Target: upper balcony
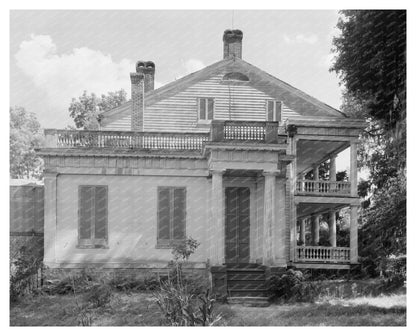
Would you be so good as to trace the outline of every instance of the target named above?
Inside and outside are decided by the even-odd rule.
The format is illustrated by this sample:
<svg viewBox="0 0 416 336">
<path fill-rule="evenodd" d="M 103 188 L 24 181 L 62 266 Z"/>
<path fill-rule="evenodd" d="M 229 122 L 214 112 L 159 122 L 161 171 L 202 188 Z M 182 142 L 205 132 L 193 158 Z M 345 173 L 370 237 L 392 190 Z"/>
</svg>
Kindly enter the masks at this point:
<svg viewBox="0 0 416 336">
<path fill-rule="evenodd" d="M 46 142 L 45 147 L 49 149 L 57 148 L 76 149 L 103 149 L 136 150 L 142 150 L 183 151 L 202 152 L 205 142 L 230 142 L 268 144 L 279 144 L 286 143 L 286 134 L 284 128 L 279 126 L 278 122 L 230 121 L 221 121 L 213 120 L 209 134 L 208 132 L 182 133 L 152 132 L 120 131 L 80 130 L 67 130 L 45 129 Z"/>
</svg>

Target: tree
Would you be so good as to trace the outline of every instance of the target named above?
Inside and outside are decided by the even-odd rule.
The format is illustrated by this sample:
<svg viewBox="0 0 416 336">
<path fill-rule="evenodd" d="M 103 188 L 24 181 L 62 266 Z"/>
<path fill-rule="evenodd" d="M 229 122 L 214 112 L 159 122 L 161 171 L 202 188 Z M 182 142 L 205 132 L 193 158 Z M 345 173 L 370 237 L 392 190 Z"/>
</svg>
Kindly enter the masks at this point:
<svg viewBox="0 0 416 336">
<path fill-rule="evenodd" d="M 126 101 L 127 93 L 123 89 L 114 92 L 110 92 L 106 95 L 102 94 L 101 97 L 97 97 L 96 94 L 92 93 L 88 95 L 86 90 L 78 99 L 73 98 L 69 107 L 70 116 L 74 119 L 75 126 L 79 129 L 98 129 L 100 120 L 99 113 L 109 110 L 121 105 Z"/>
<path fill-rule="evenodd" d="M 336 72 L 345 88 L 343 95 L 344 101 L 341 110 L 353 117 L 367 118 L 368 126 L 361 136 L 362 141 L 358 150 L 359 167 L 369 169 L 369 180 L 360 182 L 359 195 L 366 198 L 360 219 L 362 223 L 359 229 L 360 253 L 364 265 L 371 275 L 376 275 L 378 270 L 382 270 L 385 260 L 391 256 L 406 253 L 406 75 L 406 12 L 402 10 L 374 10 L 368 11 L 350 10 L 341 12 L 341 17 L 337 25 L 341 32 L 340 36 L 333 40 L 334 50 L 337 54 L 336 61 L 330 70 Z"/>
<path fill-rule="evenodd" d="M 28 112 L 22 107 L 15 107 L 10 109 L 10 178 L 41 178 L 43 167 L 43 161 L 36 155 L 35 148 L 41 146 L 43 139 L 40 125 L 34 113 Z"/>
</svg>

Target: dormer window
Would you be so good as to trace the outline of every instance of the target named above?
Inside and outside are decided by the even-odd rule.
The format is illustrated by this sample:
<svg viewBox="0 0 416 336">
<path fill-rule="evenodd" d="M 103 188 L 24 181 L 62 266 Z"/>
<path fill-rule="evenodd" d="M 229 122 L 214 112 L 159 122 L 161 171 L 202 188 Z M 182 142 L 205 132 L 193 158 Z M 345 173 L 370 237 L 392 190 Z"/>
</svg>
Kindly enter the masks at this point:
<svg viewBox="0 0 416 336">
<path fill-rule="evenodd" d="M 198 121 L 204 122 L 208 121 L 213 120 L 214 110 L 214 98 L 198 98 Z"/>
<path fill-rule="evenodd" d="M 281 101 L 271 100 L 267 100 L 266 105 L 266 120 L 269 121 L 275 121 L 280 122 L 281 120 L 281 113 L 282 103 Z"/>
</svg>

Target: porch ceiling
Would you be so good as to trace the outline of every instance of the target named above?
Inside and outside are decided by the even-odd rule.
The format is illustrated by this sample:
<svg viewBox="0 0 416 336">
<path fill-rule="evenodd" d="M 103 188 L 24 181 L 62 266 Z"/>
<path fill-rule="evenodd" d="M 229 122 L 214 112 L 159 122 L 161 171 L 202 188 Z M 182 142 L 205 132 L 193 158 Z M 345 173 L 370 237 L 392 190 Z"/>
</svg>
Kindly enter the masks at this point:
<svg viewBox="0 0 416 336">
<path fill-rule="evenodd" d="M 297 217 L 306 217 L 316 213 L 324 213 L 335 209 L 344 207 L 348 206 L 348 205 L 341 203 L 333 203 L 329 204 L 319 203 L 299 203 L 297 209 Z"/>
<path fill-rule="evenodd" d="M 349 146 L 349 143 L 345 142 L 337 141 L 327 141 L 305 140 L 300 139 L 297 144 L 297 174 L 301 173 L 306 169 L 317 163 L 324 161 L 331 153 L 340 151 Z"/>
</svg>

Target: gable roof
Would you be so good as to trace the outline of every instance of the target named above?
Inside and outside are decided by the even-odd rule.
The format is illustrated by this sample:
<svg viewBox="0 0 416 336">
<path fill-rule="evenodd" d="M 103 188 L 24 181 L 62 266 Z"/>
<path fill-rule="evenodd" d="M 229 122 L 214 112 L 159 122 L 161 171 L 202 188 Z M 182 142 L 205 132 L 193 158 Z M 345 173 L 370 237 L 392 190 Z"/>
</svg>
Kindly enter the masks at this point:
<svg viewBox="0 0 416 336">
<path fill-rule="evenodd" d="M 150 106 L 160 101 L 183 91 L 194 84 L 207 79 L 220 73 L 225 71 L 230 72 L 240 72 L 249 77 L 248 85 L 261 91 L 277 100 L 281 100 L 286 105 L 293 110 L 306 117 L 333 117 L 348 118 L 345 114 L 281 80 L 271 75 L 251 64 L 239 58 L 228 58 L 210 65 L 204 68 L 165 85 L 155 90 L 146 93 L 144 98 L 145 106 Z M 109 118 L 113 119 L 117 115 L 124 116 L 131 113 L 131 100 L 116 108 L 100 114 L 105 118 Z"/>
</svg>

